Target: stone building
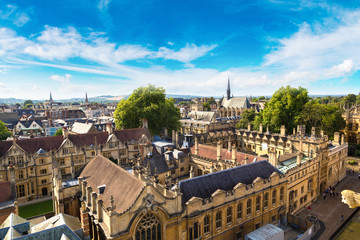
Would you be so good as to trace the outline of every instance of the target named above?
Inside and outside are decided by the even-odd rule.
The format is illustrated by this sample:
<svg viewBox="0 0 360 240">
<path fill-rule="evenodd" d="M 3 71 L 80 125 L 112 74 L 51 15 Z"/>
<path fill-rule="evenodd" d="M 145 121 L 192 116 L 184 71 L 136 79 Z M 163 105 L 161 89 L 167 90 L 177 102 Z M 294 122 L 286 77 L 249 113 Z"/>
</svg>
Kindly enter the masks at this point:
<svg viewBox="0 0 360 240">
<path fill-rule="evenodd" d="M 80 213 L 85 235 L 90 235 L 92 239 L 224 239 L 242 239 L 248 233 L 268 223 L 276 223 L 285 216 L 286 206 L 286 177 L 278 170 L 266 161 L 260 161 L 180 181 L 170 188 L 156 182 L 149 172 L 141 173 L 135 170 L 133 175 L 100 155 L 89 162 L 85 167 L 79 178 L 81 189 L 81 208 Z"/>
<path fill-rule="evenodd" d="M 119 164 L 124 166 L 129 165 L 140 155 L 146 155 L 150 150 L 150 145 L 151 137 L 148 129 L 143 128 L 114 131 L 109 126 L 108 131 L 84 134 L 69 134 L 66 128 L 63 129 L 63 136 L 59 136 L 27 139 L 22 140 L 4 141 L 0 141 L 0 182 L 9 181 L 14 180 L 16 187 L 16 197 L 19 202 L 27 201 L 44 196 L 50 195 L 52 191 L 52 175 L 54 167 L 58 167 L 61 174 L 64 179 L 69 178 L 74 179 L 76 172 L 81 168 L 95 156 L 100 154 L 112 159 Z"/>
<path fill-rule="evenodd" d="M 360 105 L 357 106 L 347 107 L 346 106 L 344 112 L 342 116 L 346 122 L 345 130 L 341 131 L 345 134 L 345 141 L 352 144 L 360 144 Z"/>
</svg>

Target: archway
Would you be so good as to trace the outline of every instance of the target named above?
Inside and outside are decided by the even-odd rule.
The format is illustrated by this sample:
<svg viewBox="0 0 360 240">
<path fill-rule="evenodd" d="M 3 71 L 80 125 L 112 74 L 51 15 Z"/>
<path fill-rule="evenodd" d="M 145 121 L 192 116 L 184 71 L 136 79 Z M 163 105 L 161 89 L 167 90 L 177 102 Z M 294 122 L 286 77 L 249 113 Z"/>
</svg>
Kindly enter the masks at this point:
<svg viewBox="0 0 360 240">
<path fill-rule="evenodd" d="M 42 194 L 43 196 L 47 196 L 48 195 L 48 191 L 47 188 L 42 188 Z"/>
</svg>

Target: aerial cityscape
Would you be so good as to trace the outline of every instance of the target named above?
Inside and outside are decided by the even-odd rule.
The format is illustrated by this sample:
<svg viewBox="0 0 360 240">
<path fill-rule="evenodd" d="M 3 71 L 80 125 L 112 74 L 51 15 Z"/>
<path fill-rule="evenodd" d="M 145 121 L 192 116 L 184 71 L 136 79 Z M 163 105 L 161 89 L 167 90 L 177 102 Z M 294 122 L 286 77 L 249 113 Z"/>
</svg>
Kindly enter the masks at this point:
<svg viewBox="0 0 360 240">
<path fill-rule="evenodd" d="M 261 240 L 360 239 L 360 47 L 360 1 L 289 1 L 276 0 L 232 1 L 130 1 L 126 0 L 34 1 L 6 0 L 0 4 L 0 239 L 106 240 L 191 240 L 210 239 Z"/>
</svg>

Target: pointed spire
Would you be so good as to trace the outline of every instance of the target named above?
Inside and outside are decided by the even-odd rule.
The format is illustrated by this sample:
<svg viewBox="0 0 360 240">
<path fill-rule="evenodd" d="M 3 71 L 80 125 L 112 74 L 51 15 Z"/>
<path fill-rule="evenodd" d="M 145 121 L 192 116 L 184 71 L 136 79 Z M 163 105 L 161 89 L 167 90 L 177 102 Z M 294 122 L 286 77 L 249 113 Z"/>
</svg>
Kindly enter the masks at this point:
<svg viewBox="0 0 360 240">
<path fill-rule="evenodd" d="M 85 104 L 88 104 L 89 103 L 87 93 L 86 91 L 85 102 Z"/>
<path fill-rule="evenodd" d="M 50 97 L 49 102 L 53 102 L 52 93 L 50 91 Z"/>
<path fill-rule="evenodd" d="M 228 82 L 227 95 L 227 100 L 231 99 L 230 98 L 231 93 L 230 86 L 230 80 L 228 77 Z"/>
</svg>

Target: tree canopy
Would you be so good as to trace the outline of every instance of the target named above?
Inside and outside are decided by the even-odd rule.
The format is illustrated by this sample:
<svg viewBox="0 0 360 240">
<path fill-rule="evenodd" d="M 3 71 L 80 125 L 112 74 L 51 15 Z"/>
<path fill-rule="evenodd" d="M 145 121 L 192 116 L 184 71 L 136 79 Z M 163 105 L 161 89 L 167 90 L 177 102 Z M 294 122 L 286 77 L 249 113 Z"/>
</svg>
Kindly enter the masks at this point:
<svg viewBox="0 0 360 240">
<path fill-rule="evenodd" d="M 252 123 L 254 121 L 256 114 L 254 109 L 246 109 L 242 112 L 240 121 L 236 124 L 236 128 L 245 129 L 247 128 L 248 124 L 248 123 Z"/>
<path fill-rule="evenodd" d="M 350 106 L 356 103 L 357 99 L 356 95 L 352 94 L 348 94 L 348 95 L 344 97 L 344 103 L 348 106 Z"/>
<path fill-rule="evenodd" d="M 12 135 L 11 133 L 3 122 L 0 119 L 0 140 L 5 140 Z"/>
<path fill-rule="evenodd" d="M 60 128 L 55 132 L 54 136 L 62 136 L 63 134 L 62 128 Z"/>
<path fill-rule="evenodd" d="M 259 113 L 254 120 L 255 128 L 259 128 L 258 127 L 261 122 L 265 127 L 269 127 L 270 131 L 275 132 L 279 132 L 281 125 L 285 125 L 289 133 L 296 125 L 296 120 L 304 108 L 305 104 L 309 101 L 308 93 L 307 89 L 301 87 L 295 88 L 288 86 L 286 87 L 282 87 L 275 92 L 269 102 L 266 103 L 264 110 Z"/>
<path fill-rule="evenodd" d="M 117 129 L 126 128 L 137 128 L 142 126 L 142 120 L 147 118 L 149 130 L 153 134 L 160 134 L 165 128 L 170 131 L 173 130 L 178 130 L 180 127 L 180 110 L 174 104 L 175 102 L 172 98 L 168 99 L 165 98 L 165 90 L 161 87 L 156 87 L 152 84 L 147 87 L 141 87 L 134 90 L 132 94 L 128 99 L 124 99 L 120 101 L 114 113 L 116 127 Z"/>
</svg>

